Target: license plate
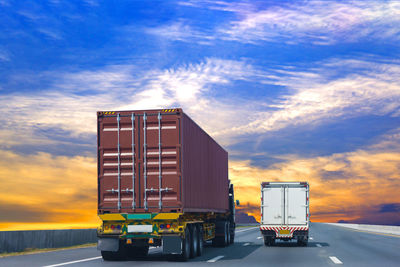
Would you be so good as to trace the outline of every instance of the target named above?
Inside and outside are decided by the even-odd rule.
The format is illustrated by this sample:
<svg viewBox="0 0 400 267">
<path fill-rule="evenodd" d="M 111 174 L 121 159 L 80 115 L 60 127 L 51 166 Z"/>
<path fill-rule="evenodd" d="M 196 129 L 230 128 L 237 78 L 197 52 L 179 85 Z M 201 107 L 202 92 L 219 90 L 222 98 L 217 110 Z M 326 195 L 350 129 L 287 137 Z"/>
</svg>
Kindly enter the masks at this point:
<svg viewBox="0 0 400 267">
<path fill-rule="evenodd" d="M 290 234 L 290 230 L 281 230 L 279 231 L 280 235 L 289 235 Z"/>
<path fill-rule="evenodd" d="M 151 225 L 128 225 L 128 232 L 131 233 L 151 233 L 153 230 L 153 226 Z"/>
</svg>

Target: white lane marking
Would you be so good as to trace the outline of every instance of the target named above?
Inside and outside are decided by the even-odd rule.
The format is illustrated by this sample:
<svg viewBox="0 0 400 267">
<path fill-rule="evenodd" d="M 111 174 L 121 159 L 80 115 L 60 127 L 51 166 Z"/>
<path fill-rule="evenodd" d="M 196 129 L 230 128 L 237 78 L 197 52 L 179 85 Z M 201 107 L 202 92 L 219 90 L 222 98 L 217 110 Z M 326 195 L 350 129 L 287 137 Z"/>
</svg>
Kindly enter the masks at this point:
<svg viewBox="0 0 400 267">
<path fill-rule="evenodd" d="M 97 257 L 90 258 L 74 261 L 72 261 L 58 264 L 43 266 L 44 267 L 53 267 L 66 265 L 71 264 L 82 262 L 94 260 L 102 258 L 101 256 Z M 151 247 L 148 249 L 155 249 L 159 247 L 157 247 Z"/>
<path fill-rule="evenodd" d="M 313 240 L 313 237 L 308 238 L 311 240 Z"/>
<path fill-rule="evenodd" d="M 257 237 L 257 239 L 262 239 L 264 237 Z"/>
<path fill-rule="evenodd" d="M 224 257 L 225 256 L 218 256 L 216 257 L 211 259 L 206 262 L 212 263 L 215 262 Z"/>
<path fill-rule="evenodd" d="M 338 257 L 333 256 L 329 256 L 329 257 L 332 261 L 333 262 L 336 264 L 342 264 L 344 263 L 337 258 Z"/>
<path fill-rule="evenodd" d="M 236 230 L 236 233 L 241 232 L 248 231 L 249 230 L 260 229 L 257 227 L 251 227 L 253 228 L 249 228 L 241 230 Z"/>
<path fill-rule="evenodd" d="M 52 265 L 42 266 L 45 267 L 53 267 L 66 265 L 82 262 L 90 261 L 100 259 L 103 257 L 99 256 L 97 257 L 90 258 L 79 260 L 67 262 Z"/>
<path fill-rule="evenodd" d="M 320 244 L 316 244 L 317 247 L 322 247 L 322 245 Z"/>
<path fill-rule="evenodd" d="M 247 246 L 251 244 L 250 243 L 247 243 L 243 244 L 243 246 Z"/>
</svg>

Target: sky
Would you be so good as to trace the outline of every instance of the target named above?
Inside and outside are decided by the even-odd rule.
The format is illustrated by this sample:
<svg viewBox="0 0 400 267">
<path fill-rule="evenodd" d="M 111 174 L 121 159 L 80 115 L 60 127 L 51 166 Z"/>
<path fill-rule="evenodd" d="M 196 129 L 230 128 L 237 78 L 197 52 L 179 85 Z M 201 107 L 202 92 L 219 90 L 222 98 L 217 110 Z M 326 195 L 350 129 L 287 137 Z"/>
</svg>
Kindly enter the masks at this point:
<svg viewBox="0 0 400 267">
<path fill-rule="evenodd" d="M 260 185 L 261 181 L 306 181 L 310 182 L 311 220 L 318 222 L 343 222 L 400 225 L 400 1 L 394 1 L 63 1 L 22 1 L 0 0 L 0 230 L 87 228 L 97 226 L 96 110 L 127 110 L 180 107 L 229 152 L 229 177 L 234 182 L 241 210 L 259 219 Z"/>
</svg>

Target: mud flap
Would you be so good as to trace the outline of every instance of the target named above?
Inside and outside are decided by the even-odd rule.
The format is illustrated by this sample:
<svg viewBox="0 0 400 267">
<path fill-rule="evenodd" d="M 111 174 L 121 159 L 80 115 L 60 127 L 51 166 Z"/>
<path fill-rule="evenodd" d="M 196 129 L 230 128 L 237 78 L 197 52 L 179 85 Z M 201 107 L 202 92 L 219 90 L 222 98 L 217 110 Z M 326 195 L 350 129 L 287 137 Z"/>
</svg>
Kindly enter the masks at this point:
<svg viewBox="0 0 400 267">
<path fill-rule="evenodd" d="M 103 251 L 111 251 L 115 252 L 119 250 L 119 239 L 117 238 L 98 238 L 98 242 L 97 249 Z"/>
<path fill-rule="evenodd" d="M 182 240 L 180 236 L 165 236 L 162 238 L 163 246 L 163 254 L 181 254 L 182 250 Z"/>
</svg>

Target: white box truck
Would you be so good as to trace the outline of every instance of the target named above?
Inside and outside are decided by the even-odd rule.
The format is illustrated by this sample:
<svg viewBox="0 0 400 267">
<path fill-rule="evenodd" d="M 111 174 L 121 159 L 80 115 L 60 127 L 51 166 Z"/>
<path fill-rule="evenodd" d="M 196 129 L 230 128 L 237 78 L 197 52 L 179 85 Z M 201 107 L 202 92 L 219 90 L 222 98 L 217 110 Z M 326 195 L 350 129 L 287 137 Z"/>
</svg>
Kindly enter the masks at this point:
<svg viewBox="0 0 400 267">
<path fill-rule="evenodd" d="M 288 241 L 293 239 L 297 240 L 298 245 L 307 246 L 309 233 L 309 186 L 308 182 L 263 182 L 261 185 L 261 215 L 260 230 L 264 238 L 264 245 L 269 246 L 274 245 L 276 239 Z"/>
</svg>

